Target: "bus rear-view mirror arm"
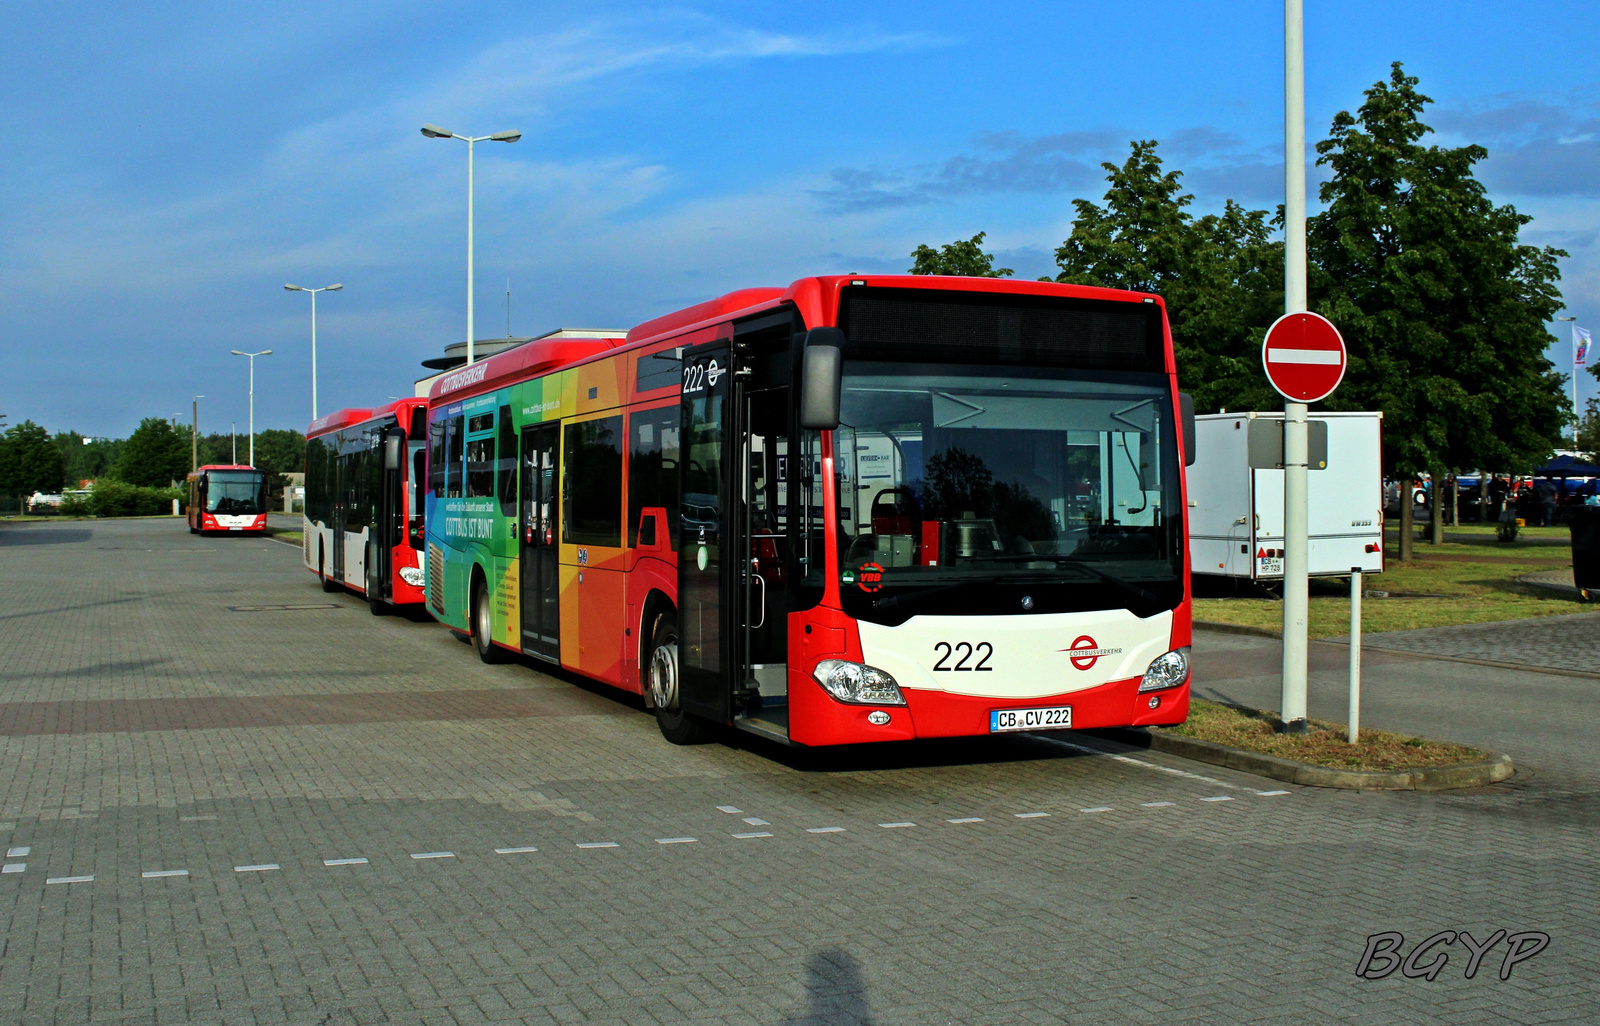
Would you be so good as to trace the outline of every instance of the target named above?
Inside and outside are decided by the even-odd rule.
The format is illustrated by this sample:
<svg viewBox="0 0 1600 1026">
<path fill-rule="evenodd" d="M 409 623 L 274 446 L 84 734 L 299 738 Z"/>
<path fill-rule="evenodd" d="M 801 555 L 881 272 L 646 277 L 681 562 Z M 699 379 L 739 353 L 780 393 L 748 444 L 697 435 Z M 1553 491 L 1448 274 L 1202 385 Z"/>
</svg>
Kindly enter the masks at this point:
<svg viewBox="0 0 1600 1026">
<path fill-rule="evenodd" d="M 845 343 L 845 334 L 838 328 L 821 327 L 811 329 L 805 333 L 802 358 L 800 400 L 800 427 L 810 430 L 834 430 L 839 426 L 842 376 L 842 349 Z"/>
<path fill-rule="evenodd" d="M 1182 424 L 1185 466 L 1191 466 L 1196 460 L 1196 423 L 1192 396 L 1181 392 L 1178 394 Z"/>
</svg>

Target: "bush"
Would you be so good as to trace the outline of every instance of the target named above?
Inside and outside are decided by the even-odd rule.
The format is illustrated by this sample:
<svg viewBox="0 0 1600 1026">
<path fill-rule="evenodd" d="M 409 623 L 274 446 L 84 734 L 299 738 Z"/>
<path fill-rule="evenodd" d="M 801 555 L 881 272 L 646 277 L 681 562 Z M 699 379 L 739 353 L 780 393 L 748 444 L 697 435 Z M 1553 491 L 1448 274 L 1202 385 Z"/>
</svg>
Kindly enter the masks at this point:
<svg viewBox="0 0 1600 1026">
<path fill-rule="evenodd" d="M 59 513 L 63 516 L 85 517 L 93 513 L 89 496 L 68 493 L 63 495 L 59 508 Z"/>
<path fill-rule="evenodd" d="M 173 499 L 184 499 L 179 489 L 169 488 L 155 488 L 132 485 L 119 481 L 103 480 L 97 482 L 86 503 L 94 515 L 100 517 L 169 515 Z"/>
</svg>

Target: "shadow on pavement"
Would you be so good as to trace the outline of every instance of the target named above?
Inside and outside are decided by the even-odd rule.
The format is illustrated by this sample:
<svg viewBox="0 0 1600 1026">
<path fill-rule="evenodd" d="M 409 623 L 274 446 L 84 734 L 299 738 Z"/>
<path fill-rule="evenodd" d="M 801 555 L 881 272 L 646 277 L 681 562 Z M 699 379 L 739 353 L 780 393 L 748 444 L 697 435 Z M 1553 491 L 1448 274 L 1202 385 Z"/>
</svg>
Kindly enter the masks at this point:
<svg viewBox="0 0 1600 1026">
<path fill-rule="evenodd" d="M 859 961 L 842 948 L 831 947 L 817 950 L 808 958 L 806 968 L 806 992 L 809 1012 L 802 1018 L 784 1018 L 782 1026 L 872 1026 L 871 1011 L 867 1001 L 865 982 Z"/>
<path fill-rule="evenodd" d="M 92 531 L 86 528 L 58 528 L 50 530 L 13 526 L 8 529 L 0 529 L 0 547 L 13 546 L 79 544 L 91 539 Z"/>
</svg>

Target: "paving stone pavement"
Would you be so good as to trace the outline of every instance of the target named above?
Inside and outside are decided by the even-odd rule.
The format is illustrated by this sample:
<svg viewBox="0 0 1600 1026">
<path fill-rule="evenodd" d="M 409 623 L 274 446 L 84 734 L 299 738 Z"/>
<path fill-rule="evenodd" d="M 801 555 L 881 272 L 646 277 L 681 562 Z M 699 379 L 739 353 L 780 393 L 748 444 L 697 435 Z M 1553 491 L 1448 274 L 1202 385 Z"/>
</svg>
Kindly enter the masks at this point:
<svg viewBox="0 0 1600 1026">
<path fill-rule="evenodd" d="M 1596 754 L 1578 727 L 1543 722 L 1575 698 L 1586 679 L 1507 675 L 1524 699 L 1458 723 L 1463 739 L 1506 742 L 1535 769 L 1503 785 L 1442 796 L 1301 789 L 1078 735 L 1041 735 L 814 753 L 747 744 L 670 747 L 635 701 L 522 665 L 484 666 L 450 633 L 427 621 L 370 617 L 355 596 L 322 596 L 293 547 L 263 540 L 189 537 L 179 522 L 29 523 L 0 528 L 0 843 L 0 1022 L 37 1023 L 847 1023 L 1553 1023 L 1597 1020 Z M 1370 934 L 1402 932 L 1406 952 L 1441 929 L 1489 934 L 1545 930 L 1550 947 L 1500 975 L 1508 945 L 1501 941 L 1470 980 L 1460 943 L 1435 979 L 1356 976 Z M 1460 677 L 1461 665 L 1390 654 L 1377 658 L 1374 726 L 1438 717 L 1458 685 L 1495 693 L 1496 680 Z M 1273 653 L 1265 639 L 1197 638 L 1197 687 L 1255 693 Z"/>
<path fill-rule="evenodd" d="M 1478 624 L 1376 633 L 1363 638 L 1364 647 L 1421 654 L 1486 660 L 1536 668 L 1547 667 L 1600 675 L 1600 616 L 1590 611 L 1572 614 Z M 1570 570 L 1565 572 L 1570 592 Z"/>
</svg>

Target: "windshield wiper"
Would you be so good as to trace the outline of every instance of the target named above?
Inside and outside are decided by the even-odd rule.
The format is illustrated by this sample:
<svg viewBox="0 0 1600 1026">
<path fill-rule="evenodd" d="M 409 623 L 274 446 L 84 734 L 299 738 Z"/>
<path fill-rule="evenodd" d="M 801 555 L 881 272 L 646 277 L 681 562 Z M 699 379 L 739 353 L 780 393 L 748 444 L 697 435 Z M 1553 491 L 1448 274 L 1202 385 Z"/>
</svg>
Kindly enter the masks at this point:
<svg viewBox="0 0 1600 1026">
<path fill-rule="evenodd" d="M 1046 554 L 1022 554 L 984 558 L 986 562 L 1052 562 L 1059 566 L 1064 565 L 1080 569 L 1152 605 L 1162 605 L 1161 600 L 1148 590 L 1134 583 L 1089 564 L 1079 556 Z"/>
</svg>

